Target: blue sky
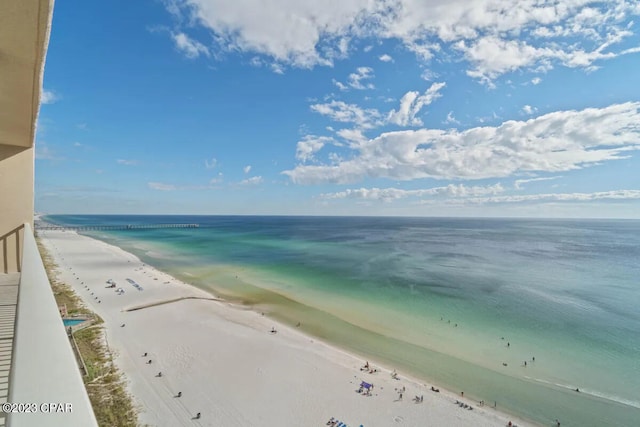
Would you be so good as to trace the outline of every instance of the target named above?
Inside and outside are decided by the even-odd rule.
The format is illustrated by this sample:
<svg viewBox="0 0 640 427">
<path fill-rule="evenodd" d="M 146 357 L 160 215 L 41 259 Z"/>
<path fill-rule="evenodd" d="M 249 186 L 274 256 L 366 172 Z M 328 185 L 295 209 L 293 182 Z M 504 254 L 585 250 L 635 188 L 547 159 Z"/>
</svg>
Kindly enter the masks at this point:
<svg viewBox="0 0 640 427">
<path fill-rule="evenodd" d="M 36 211 L 51 213 L 279 214 L 346 215 L 590 217 L 640 217 L 640 3 L 636 0 L 591 1 L 413 0 L 117 0 L 106 2 L 57 2 L 55 6 L 36 141 Z"/>
</svg>

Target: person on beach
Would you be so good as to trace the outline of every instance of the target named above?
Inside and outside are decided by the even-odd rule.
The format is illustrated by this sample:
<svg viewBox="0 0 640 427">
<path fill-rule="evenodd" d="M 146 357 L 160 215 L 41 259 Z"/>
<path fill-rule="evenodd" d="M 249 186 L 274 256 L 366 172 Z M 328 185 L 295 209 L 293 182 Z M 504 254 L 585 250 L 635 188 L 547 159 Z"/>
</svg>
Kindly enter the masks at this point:
<svg viewBox="0 0 640 427">
<path fill-rule="evenodd" d="M 157 377 L 162 377 L 162 372 L 160 371 L 157 375 Z"/>
<path fill-rule="evenodd" d="M 148 353 L 146 352 L 145 352 L 142 357 L 147 357 Z"/>
<path fill-rule="evenodd" d="M 195 418 L 198 419 L 202 418 L 201 417 L 201 413 L 199 412 L 197 413 Z"/>
<path fill-rule="evenodd" d="M 177 396 L 179 399 L 182 395 L 182 393 L 180 390 L 177 394 Z"/>
</svg>

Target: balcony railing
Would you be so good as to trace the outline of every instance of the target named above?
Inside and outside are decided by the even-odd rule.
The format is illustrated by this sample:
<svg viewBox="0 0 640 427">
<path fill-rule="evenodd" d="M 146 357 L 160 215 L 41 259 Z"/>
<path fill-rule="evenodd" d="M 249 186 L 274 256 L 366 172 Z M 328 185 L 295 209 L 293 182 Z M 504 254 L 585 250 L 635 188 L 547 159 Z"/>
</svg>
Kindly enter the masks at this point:
<svg viewBox="0 0 640 427">
<path fill-rule="evenodd" d="M 17 404 L 29 404 L 29 406 L 16 406 L 10 409 L 20 410 L 7 415 L 7 425 L 12 427 L 61 426 L 97 426 L 97 422 L 64 328 L 30 224 L 24 224 L 23 245 L 20 270 L 20 277 L 9 383 L 9 402 Z"/>
<path fill-rule="evenodd" d="M 5 274 L 13 272 L 21 272 L 21 253 L 20 246 L 22 230 L 24 229 L 24 225 L 21 225 L 1 236 L 0 237 L 0 252 L 2 255 L 0 258 L 0 274 L 4 273 Z"/>
</svg>

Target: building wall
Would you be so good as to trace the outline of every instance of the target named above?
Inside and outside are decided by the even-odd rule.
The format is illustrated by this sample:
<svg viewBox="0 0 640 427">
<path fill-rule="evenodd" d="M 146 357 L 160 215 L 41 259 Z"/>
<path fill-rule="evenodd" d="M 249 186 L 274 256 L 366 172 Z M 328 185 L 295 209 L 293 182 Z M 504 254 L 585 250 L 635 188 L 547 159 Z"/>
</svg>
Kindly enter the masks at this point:
<svg viewBox="0 0 640 427">
<path fill-rule="evenodd" d="M 0 145 L 0 273 L 19 271 L 18 256 L 17 245 L 22 249 L 22 230 L 19 230 L 25 222 L 33 225 L 34 199 L 34 149 L 7 145 Z"/>
</svg>

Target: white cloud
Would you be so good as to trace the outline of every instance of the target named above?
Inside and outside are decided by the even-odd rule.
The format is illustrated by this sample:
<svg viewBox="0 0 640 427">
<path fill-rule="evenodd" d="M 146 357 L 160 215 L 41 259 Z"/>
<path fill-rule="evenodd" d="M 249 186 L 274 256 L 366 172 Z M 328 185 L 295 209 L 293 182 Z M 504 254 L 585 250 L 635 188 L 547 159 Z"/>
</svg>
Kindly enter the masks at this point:
<svg viewBox="0 0 640 427">
<path fill-rule="evenodd" d="M 379 56 L 379 60 L 383 62 L 393 62 L 393 58 L 391 56 L 387 54 L 382 54 L 384 55 Z"/>
<path fill-rule="evenodd" d="M 239 181 L 239 185 L 248 186 L 253 185 L 257 185 L 263 182 L 263 178 L 260 176 L 255 176 L 241 181 L 240 183 Z"/>
<path fill-rule="evenodd" d="M 491 186 L 466 186 L 462 184 L 451 184 L 444 186 L 425 189 L 411 190 L 406 190 L 395 188 L 371 188 L 349 189 L 335 193 L 326 193 L 321 195 L 320 198 L 325 199 L 359 199 L 388 201 L 402 199 L 412 197 L 429 197 L 436 196 L 459 197 L 494 195 L 504 192 L 504 189 L 499 183 Z"/>
<path fill-rule="evenodd" d="M 539 77 L 534 77 L 531 81 L 531 82 L 533 85 L 537 85 L 543 80 Z"/>
<path fill-rule="evenodd" d="M 360 90 L 370 89 L 374 89 L 376 87 L 371 83 L 366 81 L 371 79 L 374 77 L 373 73 L 373 69 L 369 67 L 357 67 L 356 72 L 349 75 L 347 84 L 342 83 L 334 79 L 332 81 L 341 91 L 345 91 L 350 88 Z"/>
<path fill-rule="evenodd" d="M 424 106 L 430 105 L 433 101 L 442 96 L 439 92 L 445 85 L 445 83 L 433 83 L 429 89 L 428 88 L 422 96 L 416 91 L 412 91 L 408 92 L 402 97 L 398 111 L 394 110 L 390 111 L 387 116 L 387 122 L 401 126 L 418 126 L 422 125 L 422 121 L 416 116 Z"/>
<path fill-rule="evenodd" d="M 148 182 L 148 187 L 151 189 L 161 191 L 173 191 L 177 189 L 175 185 L 171 184 L 167 184 L 159 182 Z"/>
<path fill-rule="evenodd" d="M 215 185 L 220 183 L 223 181 L 222 172 L 216 177 L 209 181 L 208 185 L 180 185 L 158 182 L 148 182 L 147 184 L 150 189 L 160 191 L 198 191 L 215 189 Z"/>
<path fill-rule="evenodd" d="M 338 87 L 341 91 L 345 91 L 349 89 L 348 85 L 342 83 L 334 79 L 332 79 L 332 81 L 336 87 Z"/>
<path fill-rule="evenodd" d="M 56 152 L 49 147 L 45 142 L 38 141 L 35 146 L 35 159 L 40 160 L 64 160 L 64 158 L 59 156 Z"/>
<path fill-rule="evenodd" d="M 445 123 L 460 124 L 460 122 L 454 117 L 453 112 L 454 111 L 450 111 L 447 115 L 445 122 Z"/>
<path fill-rule="evenodd" d="M 282 65 L 277 63 L 272 63 L 270 66 L 272 71 L 277 74 L 284 74 L 284 69 Z"/>
<path fill-rule="evenodd" d="M 134 166 L 138 164 L 138 162 L 137 160 L 119 159 L 117 161 L 118 164 L 128 166 Z"/>
<path fill-rule="evenodd" d="M 575 202 L 585 202 L 597 200 L 627 200 L 640 199 L 640 190 L 614 190 L 610 191 L 589 193 L 554 193 L 526 195 L 510 195 L 489 197 L 473 198 L 467 199 L 468 202 L 481 204 L 490 203 L 516 203 L 542 201 Z"/>
<path fill-rule="evenodd" d="M 365 83 L 364 80 L 369 80 L 373 78 L 373 69 L 369 67 L 358 67 L 355 73 L 351 73 L 349 76 L 348 83 L 351 88 L 362 90 L 367 89 L 373 89 L 374 85 L 370 83 Z"/>
<path fill-rule="evenodd" d="M 331 120 L 339 122 L 356 124 L 358 126 L 364 128 L 371 128 L 381 124 L 381 115 L 376 109 L 362 109 L 356 105 L 352 104 L 347 104 L 342 101 L 333 101 L 322 104 L 314 104 L 310 106 L 311 110 L 322 115 L 328 116 Z"/>
<path fill-rule="evenodd" d="M 216 158 L 212 158 L 211 160 L 205 159 L 204 161 L 206 170 L 207 169 L 213 169 L 215 168 L 217 164 L 217 160 Z"/>
<path fill-rule="evenodd" d="M 537 108 L 529 105 L 524 105 L 522 109 L 522 112 L 527 115 L 531 115 L 537 111 Z"/>
<path fill-rule="evenodd" d="M 43 88 L 41 92 L 41 95 L 40 100 L 42 104 L 52 104 L 59 100 L 60 98 L 55 92 L 47 90 Z"/>
<path fill-rule="evenodd" d="M 206 46 L 199 42 L 191 38 L 184 33 L 180 32 L 176 33 L 171 33 L 171 36 L 175 44 L 176 48 L 188 58 L 191 59 L 195 59 L 201 55 L 209 57 L 210 55 L 209 49 Z"/>
<path fill-rule="evenodd" d="M 633 52 L 634 47 L 616 52 L 614 47 L 634 35 L 628 21 L 638 13 L 637 0 L 616 0 L 597 2 L 589 0 L 543 1 L 525 0 L 518 2 L 498 0 L 492 1 L 460 0 L 444 3 L 440 0 L 394 0 L 390 1 L 352 0 L 333 1 L 301 0 L 245 0 L 239 1 L 217 0 L 174 0 L 165 4 L 179 26 L 199 26 L 210 32 L 208 36 L 221 51 L 240 52 L 268 57 L 276 63 L 306 68 L 322 65 L 331 66 L 336 59 L 347 57 L 353 40 L 367 40 L 366 52 L 377 41 L 393 39 L 398 41 L 424 62 L 441 53 L 445 55 L 455 46 L 469 62 L 469 74 L 489 84 L 498 75 L 525 67 L 548 69 L 556 64 L 572 67 L 594 68 L 594 62 Z M 180 49 L 192 57 L 209 53 L 205 45 L 184 36 Z"/>
<path fill-rule="evenodd" d="M 542 177 L 526 179 L 519 179 L 514 182 L 514 188 L 519 190 L 523 188 L 521 184 L 532 182 L 555 180 L 563 177 L 561 176 L 554 176 L 552 177 Z"/>
<path fill-rule="evenodd" d="M 554 173 L 578 169 L 626 157 L 630 151 L 640 149 L 640 102 L 631 102 L 602 108 L 591 108 L 580 111 L 558 111 L 524 121 L 507 121 L 496 127 L 476 127 L 464 131 L 432 129 L 407 130 L 383 133 L 372 139 L 352 146 L 353 152 L 344 160 L 330 164 L 299 165 L 293 169 L 282 172 L 295 183 L 307 184 L 322 183 L 352 183 L 368 178 L 385 178 L 397 180 L 410 180 L 422 178 L 457 179 L 476 179 L 506 177 L 519 173 L 546 172 Z"/>
<path fill-rule="evenodd" d="M 243 168 L 243 172 L 246 174 L 250 172 L 252 168 L 252 166 L 250 165 L 248 165 Z"/>
<path fill-rule="evenodd" d="M 222 172 L 219 172 L 218 175 L 210 180 L 209 185 L 212 186 L 219 184 L 223 182 L 224 177 Z"/>
<path fill-rule="evenodd" d="M 421 74 L 420 78 L 421 77 L 424 80 L 428 81 L 432 81 L 439 77 L 439 75 L 435 72 L 434 71 L 429 69 L 425 69 Z"/>
<path fill-rule="evenodd" d="M 302 162 L 306 162 L 313 159 L 314 154 L 320 150 L 326 144 L 335 142 L 333 138 L 324 136 L 306 135 L 302 140 L 297 143 L 296 154 L 296 159 Z"/>
<path fill-rule="evenodd" d="M 335 133 L 340 137 L 349 142 L 358 143 L 366 142 L 367 138 L 364 135 L 360 129 L 340 129 Z"/>
<path fill-rule="evenodd" d="M 416 91 L 407 92 L 402 98 L 398 110 L 391 110 L 384 117 L 377 109 L 363 109 L 354 104 L 348 104 L 342 101 L 338 101 L 334 100 L 328 103 L 314 104 L 310 106 L 311 110 L 325 116 L 334 121 L 345 123 L 351 123 L 362 129 L 369 129 L 384 125 L 389 123 L 401 126 L 418 126 L 422 125 L 422 121 L 417 116 L 424 106 L 428 105 L 441 96 L 440 91 L 445 85 L 445 83 L 434 83 L 421 95 Z"/>
<path fill-rule="evenodd" d="M 467 60 L 473 68 L 467 71 L 468 75 L 490 85 L 495 78 L 502 74 L 524 67 L 530 67 L 537 63 L 543 58 L 556 58 L 560 53 L 550 48 L 540 48 L 532 46 L 523 41 L 502 39 L 497 36 L 488 36 L 479 39 L 471 44 L 461 41 L 456 44 L 456 48 L 463 52 Z"/>
</svg>

